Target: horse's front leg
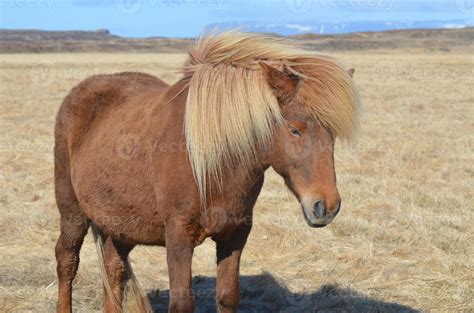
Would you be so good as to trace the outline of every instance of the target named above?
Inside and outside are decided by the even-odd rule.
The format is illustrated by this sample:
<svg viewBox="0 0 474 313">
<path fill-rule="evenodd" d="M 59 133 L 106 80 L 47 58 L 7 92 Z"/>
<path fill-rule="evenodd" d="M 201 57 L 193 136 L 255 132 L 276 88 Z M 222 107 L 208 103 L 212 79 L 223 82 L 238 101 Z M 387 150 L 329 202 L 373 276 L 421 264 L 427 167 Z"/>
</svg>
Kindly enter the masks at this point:
<svg viewBox="0 0 474 313">
<path fill-rule="evenodd" d="M 239 227 L 228 240 L 216 240 L 217 254 L 217 276 L 216 299 L 219 313 L 237 312 L 239 307 L 239 274 L 240 258 L 248 236 L 250 232 L 251 226 L 246 224 Z"/>
<path fill-rule="evenodd" d="M 171 224 L 166 226 L 166 242 L 167 260 L 169 275 L 169 284 L 170 282 L 169 295 L 170 299 L 169 304 L 169 312 L 177 312 L 182 313 L 194 311 L 194 297 L 192 291 L 192 276 L 191 269 L 194 246 L 194 240 L 190 234 L 187 227 L 183 225 L 176 225 Z"/>
</svg>

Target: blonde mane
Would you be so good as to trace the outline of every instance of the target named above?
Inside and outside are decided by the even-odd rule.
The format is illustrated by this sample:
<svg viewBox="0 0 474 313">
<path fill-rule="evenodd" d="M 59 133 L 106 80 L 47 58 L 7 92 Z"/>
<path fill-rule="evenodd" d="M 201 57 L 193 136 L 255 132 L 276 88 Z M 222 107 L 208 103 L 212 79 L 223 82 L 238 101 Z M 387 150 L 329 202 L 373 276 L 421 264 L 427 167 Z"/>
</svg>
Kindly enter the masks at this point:
<svg viewBox="0 0 474 313">
<path fill-rule="evenodd" d="M 275 127 L 283 122 L 278 102 L 262 74 L 261 66 L 257 63 L 262 61 L 280 69 L 284 65 L 304 80 L 297 94 L 299 102 L 306 106 L 321 123 L 339 137 L 352 138 L 358 126 L 359 98 L 349 73 L 331 58 L 310 53 L 280 39 L 256 34 L 229 31 L 221 33 L 211 33 L 197 39 L 189 50 L 189 55 L 183 70 L 189 81 L 185 115 L 185 137 L 191 163 L 202 201 L 205 199 L 207 181 L 210 176 L 220 182 L 223 165 L 236 160 L 248 165 L 255 159 L 257 148 L 270 144 Z"/>
</svg>

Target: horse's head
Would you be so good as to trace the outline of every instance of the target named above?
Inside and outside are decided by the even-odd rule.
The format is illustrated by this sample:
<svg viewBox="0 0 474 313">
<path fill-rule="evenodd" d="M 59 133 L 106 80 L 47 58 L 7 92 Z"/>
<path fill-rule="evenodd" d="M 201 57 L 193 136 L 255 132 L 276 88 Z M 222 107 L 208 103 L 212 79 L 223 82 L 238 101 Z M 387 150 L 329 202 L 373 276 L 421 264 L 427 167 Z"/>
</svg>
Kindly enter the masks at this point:
<svg viewBox="0 0 474 313">
<path fill-rule="evenodd" d="M 334 164 L 334 155 L 335 135 L 317 119 L 314 116 L 302 98 L 297 96 L 304 83 L 302 79 L 287 69 L 279 70 L 261 62 L 264 75 L 278 100 L 283 118 L 283 123 L 277 127 L 274 133 L 273 144 L 269 157 L 271 166 L 284 178 L 286 184 L 301 203 L 306 221 L 312 227 L 322 227 L 330 224 L 341 208 L 341 199 L 336 186 L 336 176 Z M 353 69 L 348 73 L 352 75 Z"/>
</svg>

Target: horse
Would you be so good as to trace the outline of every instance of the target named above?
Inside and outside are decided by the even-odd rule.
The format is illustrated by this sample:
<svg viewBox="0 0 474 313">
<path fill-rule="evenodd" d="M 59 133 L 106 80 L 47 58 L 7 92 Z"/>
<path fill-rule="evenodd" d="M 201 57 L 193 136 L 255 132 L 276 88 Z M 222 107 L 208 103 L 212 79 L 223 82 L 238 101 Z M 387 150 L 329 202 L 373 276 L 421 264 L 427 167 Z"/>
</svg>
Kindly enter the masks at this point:
<svg viewBox="0 0 474 313">
<path fill-rule="evenodd" d="M 71 312 L 72 283 L 77 271 L 81 246 L 90 225 L 97 241 L 104 291 L 104 308 L 106 312 L 121 312 L 125 282 L 134 279 L 128 259 L 129 252 L 137 245 L 156 245 L 166 247 L 169 276 L 169 312 L 193 312 L 195 304 L 192 288 L 191 264 L 194 248 L 208 238 L 215 240 L 217 257 L 216 302 L 219 312 L 237 312 L 239 305 L 239 267 L 241 255 L 252 227 L 252 211 L 264 183 L 264 172 L 271 167 L 283 178 L 286 185 L 300 203 L 306 223 L 312 227 L 322 227 L 330 223 L 341 209 L 341 199 L 337 189 L 334 162 L 334 146 L 337 137 L 347 141 L 355 136 L 359 127 L 360 98 L 352 77 L 353 69 L 347 70 L 333 58 L 313 53 L 285 40 L 274 37 L 236 31 L 209 32 L 197 38 L 188 50 L 188 57 L 182 68 L 182 77 L 172 86 L 149 74 L 130 72 L 92 76 L 77 84 L 64 99 L 57 114 L 55 129 L 55 195 L 60 214 L 60 234 L 55 248 L 58 282 L 58 312 Z M 139 311 L 151 311 L 145 299 L 141 299 Z"/>
</svg>

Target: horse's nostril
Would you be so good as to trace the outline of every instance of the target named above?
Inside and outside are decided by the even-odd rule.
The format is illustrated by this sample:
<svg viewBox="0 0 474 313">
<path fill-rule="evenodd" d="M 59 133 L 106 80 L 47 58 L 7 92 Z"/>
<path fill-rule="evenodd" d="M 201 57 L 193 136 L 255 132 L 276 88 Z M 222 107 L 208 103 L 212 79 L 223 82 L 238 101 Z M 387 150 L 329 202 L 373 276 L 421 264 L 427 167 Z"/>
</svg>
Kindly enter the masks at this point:
<svg viewBox="0 0 474 313">
<path fill-rule="evenodd" d="M 317 201 L 314 205 L 314 213 L 316 218 L 320 218 L 324 216 L 325 214 L 325 209 L 324 202 L 322 201 Z"/>
</svg>

